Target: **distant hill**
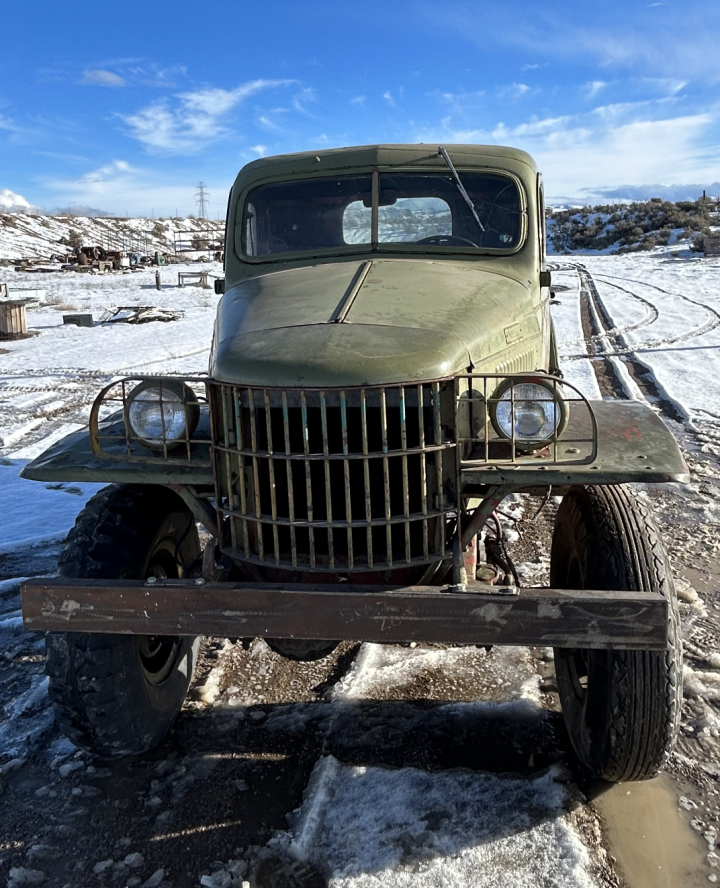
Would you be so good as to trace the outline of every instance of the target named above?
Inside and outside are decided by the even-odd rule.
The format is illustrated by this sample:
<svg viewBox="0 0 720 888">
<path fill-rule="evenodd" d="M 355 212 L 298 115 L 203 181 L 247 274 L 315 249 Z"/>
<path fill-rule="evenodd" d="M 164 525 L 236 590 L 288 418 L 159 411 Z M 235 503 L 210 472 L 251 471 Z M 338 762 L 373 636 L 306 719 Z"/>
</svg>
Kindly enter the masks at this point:
<svg viewBox="0 0 720 888">
<path fill-rule="evenodd" d="M 156 251 L 173 253 L 176 244 L 189 246 L 194 239 L 198 249 L 204 250 L 206 241 L 199 236 L 203 232 L 211 232 L 211 241 L 223 240 L 224 222 L 191 218 L 171 218 L 165 219 L 98 217 L 67 215 L 37 215 L 26 212 L 9 214 L 0 210 L 0 261 L 27 258 L 49 259 L 52 255 L 67 253 L 70 248 L 77 246 L 99 246 L 106 249 L 149 254 Z"/>
<path fill-rule="evenodd" d="M 658 184 L 650 185 L 622 186 L 614 188 L 599 189 L 593 192 L 593 195 L 611 202 L 618 201 L 647 201 L 656 196 L 666 201 L 678 202 L 683 201 L 695 201 L 702 197 L 704 191 L 708 198 L 720 196 L 720 181 L 707 185 L 694 184 L 682 185 L 662 185 Z"/>
</svg>

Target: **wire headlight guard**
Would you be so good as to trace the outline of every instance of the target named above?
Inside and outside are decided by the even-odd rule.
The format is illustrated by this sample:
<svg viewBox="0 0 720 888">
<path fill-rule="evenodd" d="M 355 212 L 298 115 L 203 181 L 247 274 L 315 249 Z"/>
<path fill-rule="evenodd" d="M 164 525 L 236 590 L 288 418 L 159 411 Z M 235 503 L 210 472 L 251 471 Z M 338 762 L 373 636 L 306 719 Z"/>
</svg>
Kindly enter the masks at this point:
<svg viewBox="0 0 720 888">
<path fill-rule="evenodd" d="M 125 408 L 127 422 L 132 432 L 142 444 L 154 450 L 170 449 L 188 441 L 193 434 L 199 421 L 200 411 L 197 397 L 190 387 L 180 380 L 146 380 L 134 388 L 128 396 Z"/>
</svg>

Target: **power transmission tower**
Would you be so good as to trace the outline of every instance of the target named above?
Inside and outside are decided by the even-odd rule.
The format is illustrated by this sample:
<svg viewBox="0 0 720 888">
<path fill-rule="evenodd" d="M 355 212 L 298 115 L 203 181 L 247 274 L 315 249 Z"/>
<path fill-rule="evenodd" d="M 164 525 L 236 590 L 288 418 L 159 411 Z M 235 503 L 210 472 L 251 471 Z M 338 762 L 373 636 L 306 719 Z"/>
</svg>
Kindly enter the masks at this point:
<svg viewBox="0 0 720 888">
<path fill-rule="evenodd" d="M 197 187 L 196 198 L 196 203 L 198 207 L 198 217 L 201 219 L 207 219 L 207 210 L 209 195 L 203 182 L 200 182 Z"/>
</svg>

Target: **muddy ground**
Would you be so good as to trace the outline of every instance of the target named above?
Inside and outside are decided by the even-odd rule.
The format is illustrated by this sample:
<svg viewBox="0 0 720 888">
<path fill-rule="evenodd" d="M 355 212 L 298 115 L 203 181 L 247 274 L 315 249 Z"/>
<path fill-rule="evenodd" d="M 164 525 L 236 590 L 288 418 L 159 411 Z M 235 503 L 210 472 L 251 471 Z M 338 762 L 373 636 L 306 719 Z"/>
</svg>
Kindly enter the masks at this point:
<svg viewBox="0 0 720 888">
<path fill-rule="evenodd" d="M 269 842 L 276 832 L 287 829 L 287 815 L 301 804 L 311 770 L 320 757 L 330 754 L 345 763 L 440 770 L 463 767 L 506 775 L 533 775 L 557 762 L 565 767 L 576 798 L 573 819 L 593 851 L 598 883 L 619 888 L 704 885 L 715 880 L 720 816 L 720 719 L 718 715 L 720 652 L 720 598 L 717 562 L 720 532 L 707 506 L 720 499 L 720 452 L 712 432 L 681 427 L 665 409 L 665 417 L 683 447 L 693 475 L 691 485 L 649 487 L 645 493 L 654 503 L 680 589 L 687 665 L 686 696 L 680 736 L 665 775 L 642 785 L 612 786 L 590 783 L 576 767 L 558 710 L 551 651 L 532 651 L 549 718 L 528 721 L 518 711 L 491 717 L 480 712 L 449 717 L 442 702 L 483 699 L 504 701 L 513 678 L 499 650 L 472 650 L 473 681 L 449 681 L 442 671 L 430 671 L 395 687 L 381 698 L 343 701 L 332 695 L 357 658 L 359 643 L 346 640 L 331 656 L 315 663 L 294 663 L 277 656 L 259 639 L 247 649 L 219 638 L 206 641 L 194 685 L 178 722 L 163 745 L 148 755 L 108 763 L 74 749 L 59 733 L 42 699 L 44 659 L 41 640 L 20 631 L 0 662 L 0 692 L 5 700 L 20 700 L 16 718 L 7 718 L 1 748 L 15 750 L 0 766 L 0 885 L 195 887 L 202 883 L 224 887 L 246 880 L 254 887 L 309 888 L 326 884 L 327 874 L 310 867 L 296 869 Z M 519 534 L 508 546 L 515 562 L 536 566 L 531 582 L 547 582 L 548 557 L 555 503 L 551 500 L 534 520 L 540 500 L 527 497 L 521 520 L 508 522 Z M 59 547 L 0 555 L 0 592 L 4 612 L 11 612 L 18 584 L 10 578 L 53 573 Z M 594 361 L 604 393 L 622 394 L 608 361 Z M 664 411 L 649 379 L 643 394 Z M 586 313 L 587 336 L 596 334 Z M 632 374 L 642 382 L 642 369 L 635 367 Z"/>
</svg>

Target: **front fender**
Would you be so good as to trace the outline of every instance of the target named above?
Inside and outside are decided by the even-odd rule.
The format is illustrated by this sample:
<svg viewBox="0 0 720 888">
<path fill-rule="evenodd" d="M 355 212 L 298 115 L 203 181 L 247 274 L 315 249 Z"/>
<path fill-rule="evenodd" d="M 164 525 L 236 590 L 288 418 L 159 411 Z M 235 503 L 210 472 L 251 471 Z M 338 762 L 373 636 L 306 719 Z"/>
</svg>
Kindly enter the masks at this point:
<svg viewBox="0 0 720 888">
<path fill-rule="evenodd" d="M 210 442 L 205 446 L 195 445 L 197 460 L 193 459 L 182 465 L 168 464 L 156 459 L 144 462 L 139 460 L 107 459 L 94 453 L 89 429 L 83 429 L 67 436 L 54 444 L 22 469 L 20 476 L 26 479 L 47 482 L 93 482 L 147 484 L 176 484 L 198 486 L 213 486 L 213 477 L 209 453 Z M 121 420 L 117 430 L 123 429 Z"/>
<path fill-rule="evenodd" d="M 197 427 L 190 438 L 174 449 L 168 448 L 166 453 L 154 451 L 145 446 L 132 434 L 124 419 L 124 409 L 116 409 L 121 403 L 124 408 L 128 393 L 141 378 L 119 380 L 102 390 L 93 404 L 88 428 L 73 433 L 58 441 L 22 469 L 21 477 L 32 480 L 65 482 L 78 481 L 117 483 L 213 486 L 213 475 L 210 454 L 210 417 L 206 398 L 200 395 L 200 416 Z M 204 388 L 205 380 L 193 380 L 196 388 Z M 101 420 L 100 414 L 111 411 L 110 415 Z"/>
</svg>

